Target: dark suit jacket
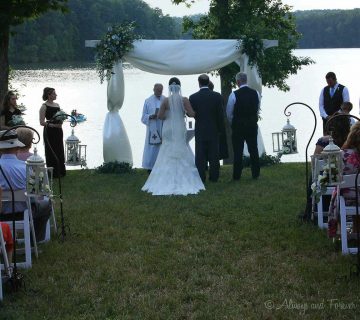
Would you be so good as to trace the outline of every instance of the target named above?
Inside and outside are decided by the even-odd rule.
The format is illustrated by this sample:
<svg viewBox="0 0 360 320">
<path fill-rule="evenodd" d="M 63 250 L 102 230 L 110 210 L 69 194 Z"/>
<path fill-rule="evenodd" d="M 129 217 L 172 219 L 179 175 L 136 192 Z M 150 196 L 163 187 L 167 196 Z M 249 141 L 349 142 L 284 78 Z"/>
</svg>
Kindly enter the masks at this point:
<svg viewBox="0 0 360 320">
<path fill-rule="evenodd" d="M 195 139 L 199 141 L 218 139 L 220 134 L 225 134 L 224 114 L 223 107 L 223 101 L 222 97 L 219 93 L 212 91 L 208 88 L 204 88 L 199 90 L 198 92 L 190 96 L 189 99 L 190 103 L 196 114 L 195 117 L 196 122 L 195 127 Z"/>
</svg>

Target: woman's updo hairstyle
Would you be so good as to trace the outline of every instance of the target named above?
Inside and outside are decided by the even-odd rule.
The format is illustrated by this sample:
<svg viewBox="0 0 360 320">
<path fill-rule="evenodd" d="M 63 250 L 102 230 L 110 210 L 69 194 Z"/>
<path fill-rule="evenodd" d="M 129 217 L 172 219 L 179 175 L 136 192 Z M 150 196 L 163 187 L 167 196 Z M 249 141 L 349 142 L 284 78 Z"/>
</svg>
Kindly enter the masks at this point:
<svg viewBox="0 0 360 320">
<path fill-rule="evenodd" d="M 55 90 L 54 88 L 46 87 L 45 87 L 43 91 L 43 95 L 42 97 L 43 101 L 49 100 L 48 99 L 49 95 Z"/>
<path fill-rule="evenodd" d="M 181 86 L 181 83 L 179 79 L 175 77 L 172 77 L 169 81 L 169 85 L 175 84 Z"/>
</svg>

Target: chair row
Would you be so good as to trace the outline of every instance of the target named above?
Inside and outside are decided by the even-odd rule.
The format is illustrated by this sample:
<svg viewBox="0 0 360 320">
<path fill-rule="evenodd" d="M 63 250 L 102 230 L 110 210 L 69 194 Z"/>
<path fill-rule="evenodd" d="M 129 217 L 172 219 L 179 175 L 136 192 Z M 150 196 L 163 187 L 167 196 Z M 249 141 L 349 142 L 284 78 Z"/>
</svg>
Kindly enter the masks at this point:
<svg viewBox="0 0 360 320">
<path fill-rule="evenodd" d="M 344 175 L 342 183 L 336 186 L 328 186 L 325 192 L 320 197 L 320 201 L 316 204 L 318 224 L 319 228 L 324 229 L 328 229 L 328 219 L 330 200 L 332 194 L 336 191 L 336 197 L 337 213 L 339 211 L 342 254 L 357 253 L 358 249 L 354 245 L 350 246 L 349 241 L 354 239 L 354 234 L 356 239 L 359 229 L 350 231 L 351 226 L 354 224 L 354 216 L 356 216 L 356 209 L 360 214 L 360 202 L 356 208 L 355 200 L 350 201 L 343 196 L 343 190 L 350 188 L 354 190 L 357 183 L 360 195 L 360 176 L 356 182 L 356 174 L 352 174 L 350 175 Z M 324 164 L 323 160 L 316 159 L 316 164 L 312 160 L 312 180 L 316 183 L 318 183 L 318 176 L 322 171 Z M 313 198 L 313 204 L 315 204 L 314 196 Z"/>
<path fill-rule="evenodd" d="M 33 244 L 33 251 L 37 259 L 38 257 L 38 250 L 35 232 L 32 208 L 32 204 L 39 200 L 39 197 L 34 195 L 29 195 L 23 190 L 15 190 L 13 194 L 9 191 L 4 190 L 2 193 L 1 203 L 11 202 L 14 195 L 14 202 L 22 202 L 26 203 L 26 208 L 23 213 L 22 219 L 15 221 L 15 235 L 13 234 L 14 242 L 16 241 L 16 247 L 18 248 L 14 254 L 24 253 L 24 260 L 17 262 L 17 268 L 30 268 L 32 265 L 32 250 L 31 239 Z M 9 263 L 5 247 L 5 243 L 1 232 L 0 241 L 0 250 L 3 262 L 0 267 L 4 272 L 5 276 L 10 276 L 13 264 Z M 57 233 L 57 227 L 53 203 L 52 199 L 49 199 L 51 206 L 51 213 L 50 218 L 52 222 L 54 232 Z M 1 221 L 8 224 L 12 233 L 13 233 L 13 225 L 12 214 L 8 214 L 9 220 Z M 50 241 L 50 221 L 48 221 L 46 227 L 45 241 Z M 0 287 L 0 301 L 2 298 L 2 291 Z M 2 286 L 1 282 L 0 286 Z"/>
</svg>

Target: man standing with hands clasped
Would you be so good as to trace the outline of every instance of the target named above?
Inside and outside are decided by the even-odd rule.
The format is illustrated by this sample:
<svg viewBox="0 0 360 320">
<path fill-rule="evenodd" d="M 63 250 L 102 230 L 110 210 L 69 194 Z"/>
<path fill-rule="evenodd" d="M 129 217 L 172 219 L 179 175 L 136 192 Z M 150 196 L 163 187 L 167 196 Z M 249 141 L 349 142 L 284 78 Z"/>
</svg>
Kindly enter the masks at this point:
<svg viewBox="0 0 360 320">
<path fill-rule="evenodd" d="M 201 74 L 198 79 L 200 90 L 189 97 L 190 103 L 195 112 L 195 163 L 202 181 L 205 182 L 206 178 L 206 174 L 205 172 L 207 161 L 209 161 L 209 180 L 213 182 L 217 181 L 219 177 L 219 170 L 220 166 L 219 159 L 219 136 L 225 133 L 223 106 L 223 100 L 220 94 L 209 89 L 209 77 L 205 74 Z"/>
<path fill-rule="evenodd" d="M 148 170 L 148 172 L 151 172 L 156 160 L 161 144 L 162 120 L 158 119 L 157 116 L 160 106 L 165 97 L 162 95 L 163 89 L 163 85 L 159 83 L 155 83 L 153 90 L 154 94 L 145 100 L 141 121 L 147 126 L 145 143 L 144 148 L 142 164 L 142 167 Z"/>
<path fill-rule="evenodd" d="M 247 143 L 251 164 L 251 170 L 253 179 L 257 179 L 260 174 L 259 156 L 257 142 L 258 127 L 257 123 L 260 104 L 260 100 L 258 92 L 247 85 L 247 74 L 241 72 L 235 75 L 236 81 L 239 88 L 230 94 L 227 105 L 226 113 L 232 129 L 232 142 L 234 154 L 233 171 L 233 180 L 240 180 L 243 167 L 242 163 L 243 157 L 244 142 Z"/>
<path fill-rule="evenodd" d="M 324 135 L 326 135 L 325 131 L 326 123 L 329 117 L 338 111 L 339 111 L 343 102 L 348 102 L 350 101 L 348 89 L 344 86 L 338 83 L 336 76 L 334 72 L 328 72 L 325 77 L 326 78 L 327 86 L 322 89 L 319 99 L 319 106 L 320 114 L 323 120 L 323 131 Z"/>
</svg>

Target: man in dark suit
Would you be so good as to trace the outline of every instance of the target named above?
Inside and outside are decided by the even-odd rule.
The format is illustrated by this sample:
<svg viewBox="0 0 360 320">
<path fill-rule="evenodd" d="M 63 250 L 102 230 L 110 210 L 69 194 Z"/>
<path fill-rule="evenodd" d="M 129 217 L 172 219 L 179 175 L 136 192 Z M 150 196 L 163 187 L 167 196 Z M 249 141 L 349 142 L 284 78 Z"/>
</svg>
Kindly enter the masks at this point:
<svg viewBox="0 0 360 320">
<path fill-rule="evenodd" d="M 217 181 L 219 177 L 219 135 L 224 134 L 225 130 L 223 111 L 223 100 L 220 94 L 209 89 L 209 77 L 205 74 L 201 74 L 198 79 L 200 90 L 196 93 L 190 96 L 189 100 L 195 112 L 195 163 L 202 181 L 205 182 L 206 178 L 205 168 L 207 160 L 209 161 L 209 180 L 213 182 Z"/>
<path fill-rule="evenodd" d="M 323 131 L 324 135 L 328 134 L 325 131 L 327 120 L 335 113 L 339 111 L 341 106 L 343 102 L 348 102 L 350 101 L 348 88 L 338 83 L 336 76 L 334 72 L 328 72 L 325 77 L 326 78 L 327 86 L 323 88 L 320 94 L 319 101 L 319 106 L 320 114 L 323 120 Z"/>
<path fill-rule="evenodd" d="M 243 165 L 242 166 L 243 156 L 244 142 L 246 142 L 250 156 L 252 176 L 255 180 L 259 177 L 260 173 L 259 157 L 257 144 L 258 124 L 257 126 L 260 99 L 257 91 L 247 86 L 247 74 L 241 72 L 236 75 L 236 81 L 239 88 L 230 94 L 226 109 L 227 117 L 231 125 L 232 131 L 232 142 L 234 154 L 233 171 L 233 180 L 239 180 L 241 177 Z"/>
</svg>

